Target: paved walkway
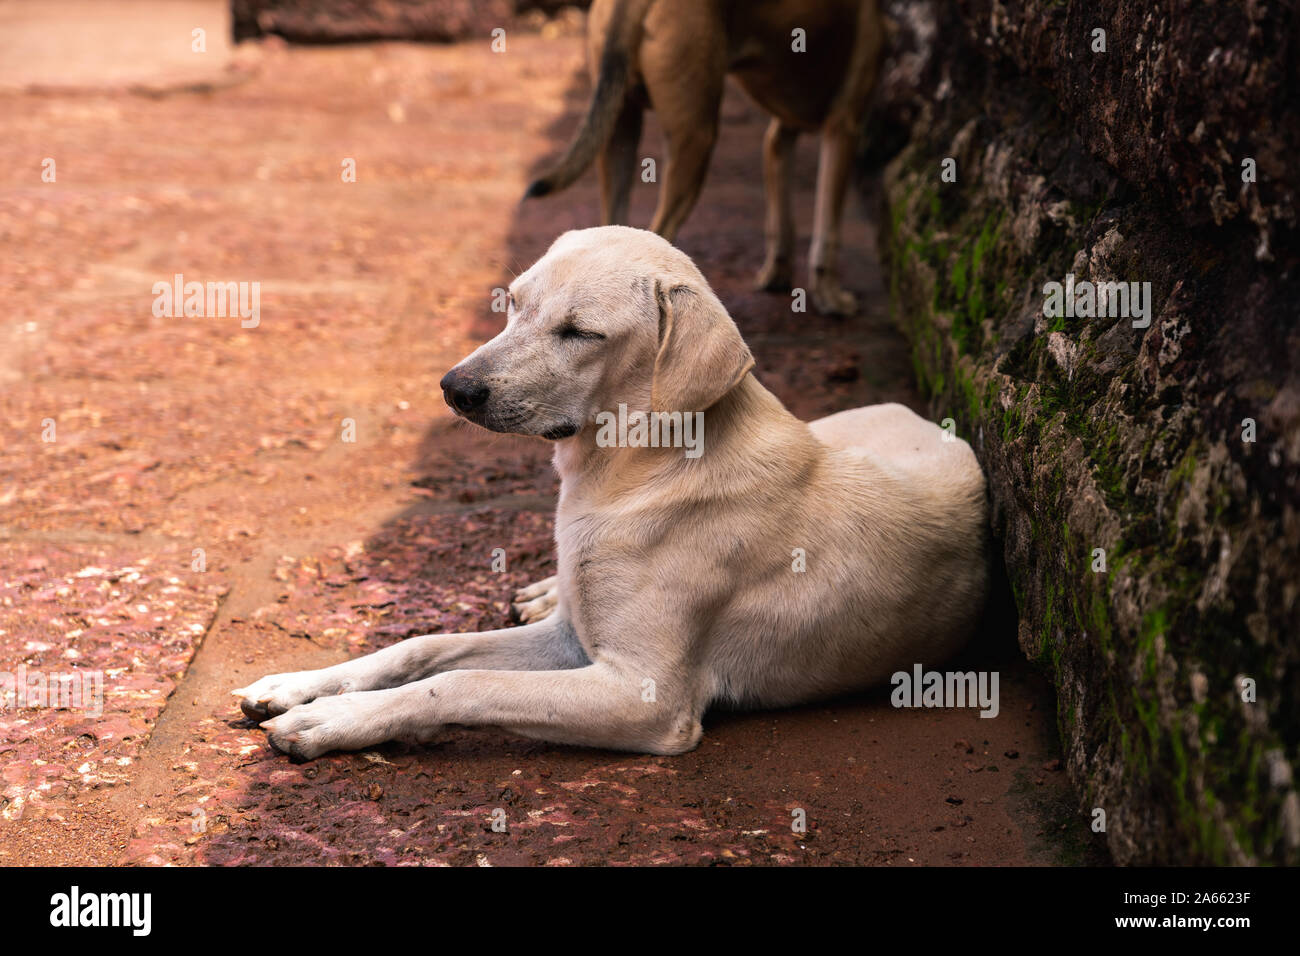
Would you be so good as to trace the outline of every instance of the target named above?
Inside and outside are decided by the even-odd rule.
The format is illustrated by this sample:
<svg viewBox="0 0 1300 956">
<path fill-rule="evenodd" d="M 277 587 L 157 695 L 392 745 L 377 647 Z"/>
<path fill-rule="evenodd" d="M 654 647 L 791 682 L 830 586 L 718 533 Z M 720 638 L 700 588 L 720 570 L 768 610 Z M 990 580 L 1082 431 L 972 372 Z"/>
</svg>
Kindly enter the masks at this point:
<svg viewBox="0 0 1300 956">
<path fill-rule="evenodd" d="M 207 87 L 224 85 L 239 75 L 237 62 L 232 58 L 230 0 L 50 0 L 0 0 L 0 90 L 33 88 L 51 90 L 110 88 L 156 91 L 174 87 Z"/>
</svg>

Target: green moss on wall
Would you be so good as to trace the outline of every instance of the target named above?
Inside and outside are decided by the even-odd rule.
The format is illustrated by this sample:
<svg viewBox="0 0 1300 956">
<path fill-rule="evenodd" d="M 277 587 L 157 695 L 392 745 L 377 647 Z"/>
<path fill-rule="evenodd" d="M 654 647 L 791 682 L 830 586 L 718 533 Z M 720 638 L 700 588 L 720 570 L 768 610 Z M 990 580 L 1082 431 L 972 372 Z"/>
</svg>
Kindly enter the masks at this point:
<svg viewBox="0 0 1300 956">
<path fill-rule="evenodd" d="M 1256 677 L 1261 695 L 1284 692 L 1270 676 L 1266 649 L 1251 646 L 1232 607 L 1203 600 L 1203 586 L 1215 560 L 1177 518 L 1206 498 L 1206 519 L 1218 523 L 1227 536 L 1246 512 L 1222 482 L 1204 493 L 1205 440 L 1168 410 L 1180 408 L 1181 396 L 1166 389 L 1158 402 L 1137 398 L 1142 383 L 1137 365 L 1111 360 L 1099 344 L 1114 320 L 1026 317 L 1047 278 L 1061 279 L 1080 248 L 1103 231 L 1104 208 L 1097 203 L 1071 205 L 1069 216 L 1037 231 L 1036 246 L 1024 240 L 1026 212 L 984 195 L 977 180 L 957 201 L 939 192 L 931 151 L 916 143 L 891 167 L 886 188 L 891 209 L 885 242 L 895 314 L 910 336 L 915 373 L 937 419 L 952 416 L 964 437 L 983 436 L 977 451 L 1005 508 L 1022 519 L 1029 539 L 1007 547 L 1012 594 L 1030 635 L 1026 647 L 1059 687 L 1058 728 L 1072 753 L 1084 808 L 1118 801 L 1125 840 L 1137 846 L 1150 835 L 1134 832 L 1138 819 L 1159 819 L 1162 835 L 1150 838 L 1150 862 L 1231 862 L 1292 859 L 1277 825 L 1279 796 L 1265 785 L 1264 751 L 1284 745 L 1276 733 L 1247 727 L 1233 680 L 1241 672 Z M 1093 547 L 1106 549 L 1106 573 L 1091 570 Z M 1192 676 L 1209 686 L 1203 701 L 1192 700 Z M 1092 703 L 1084 708 L 1072 688 L 1082 682 Z M 1052 332 L 1072 359 L 1052 354 Z M 1104 766 L 1088 763 L 1092 754 L 1114 754 Z M 1085 527 L 1071 525 L 1081 513 Z"/>
</svg>

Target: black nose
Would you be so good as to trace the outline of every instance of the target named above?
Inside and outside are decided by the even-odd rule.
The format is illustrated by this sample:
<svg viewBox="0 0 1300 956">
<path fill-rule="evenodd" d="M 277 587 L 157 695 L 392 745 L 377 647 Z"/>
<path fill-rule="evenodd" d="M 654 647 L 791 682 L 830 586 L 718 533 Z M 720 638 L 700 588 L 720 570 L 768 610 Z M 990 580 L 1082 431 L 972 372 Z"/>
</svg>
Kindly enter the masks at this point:
<svg viewBox="0 0 1300 956">
<path fill-rule="evenodd" d="M 480 408 L 487 403 L 490 392 L 489 388 L 480 383 L 471 381 L 461 373 L 453 369 L 444 376 L 440 383 L 446 403 L 461 413 L 468 413 Z"/>
</svg>

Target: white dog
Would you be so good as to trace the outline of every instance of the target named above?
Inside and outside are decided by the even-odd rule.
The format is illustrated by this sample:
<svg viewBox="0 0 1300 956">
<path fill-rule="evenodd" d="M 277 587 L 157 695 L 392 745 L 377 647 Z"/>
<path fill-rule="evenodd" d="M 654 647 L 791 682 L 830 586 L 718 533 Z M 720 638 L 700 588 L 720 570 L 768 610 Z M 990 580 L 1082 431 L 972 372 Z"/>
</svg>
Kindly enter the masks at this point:
<svg viewBox="0 0 1300 956">
<path fill-rule="evenodd" d="M 808 424 L 796 419 L 751 373 L 753 358 L 732 320 L 688 257 L 654 233 L 613 226 L 566 232 L 538 262 L 513 282 L 506 329 L 455 367 L 440 383 L 457 414 L 488 429 L 552 439 L 562 483 L 556 517 L 558 564 L 553 599 L 535 588 L 531 623 L 484 633 L 421 636 L 328 669 L 268 676 L 236 692 L 245 713 L 261 722 L 274 746 L 300 760 L 395 740 L 428 741 L 449 725 L 484 726 L 554 742 L 665 754 L 690 751 L 702 737 L 701 717 L 713 701 L 760 708 L 790 705 L 883 683 L 897 670 L 939 663 L 960 647 L 981 617 L 988 582 L 985 481 L 970 446 L 897 404 L 856 408 Z M 682 416 L 704 413 L 694 458 L 672 444 Z M 625 421 L 655 424 L 618 430 L 607 426 L 622 404 Z"/>
</svg>

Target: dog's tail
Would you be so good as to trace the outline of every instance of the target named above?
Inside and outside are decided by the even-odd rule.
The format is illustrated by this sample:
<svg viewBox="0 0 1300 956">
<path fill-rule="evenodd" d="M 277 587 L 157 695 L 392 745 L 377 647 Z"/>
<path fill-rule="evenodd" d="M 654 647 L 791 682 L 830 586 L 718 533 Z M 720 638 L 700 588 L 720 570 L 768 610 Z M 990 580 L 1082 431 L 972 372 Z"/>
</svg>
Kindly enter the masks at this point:
<svg viewBox="0 0 1300 956">
<path fill-rule="evenodd" d="M 582 125 L 564 155 L 552 169 L 533 181 L 527 188 L 524 198 L 540 197 L 567 188 L 593 163 L 598 153 L 609 140 L 622 109 L 630 81 L 631 53 L 639 39 L 643 19 L 652 0 L 617 0 L 608 28 L 595 89 Z"/>
</svg>

